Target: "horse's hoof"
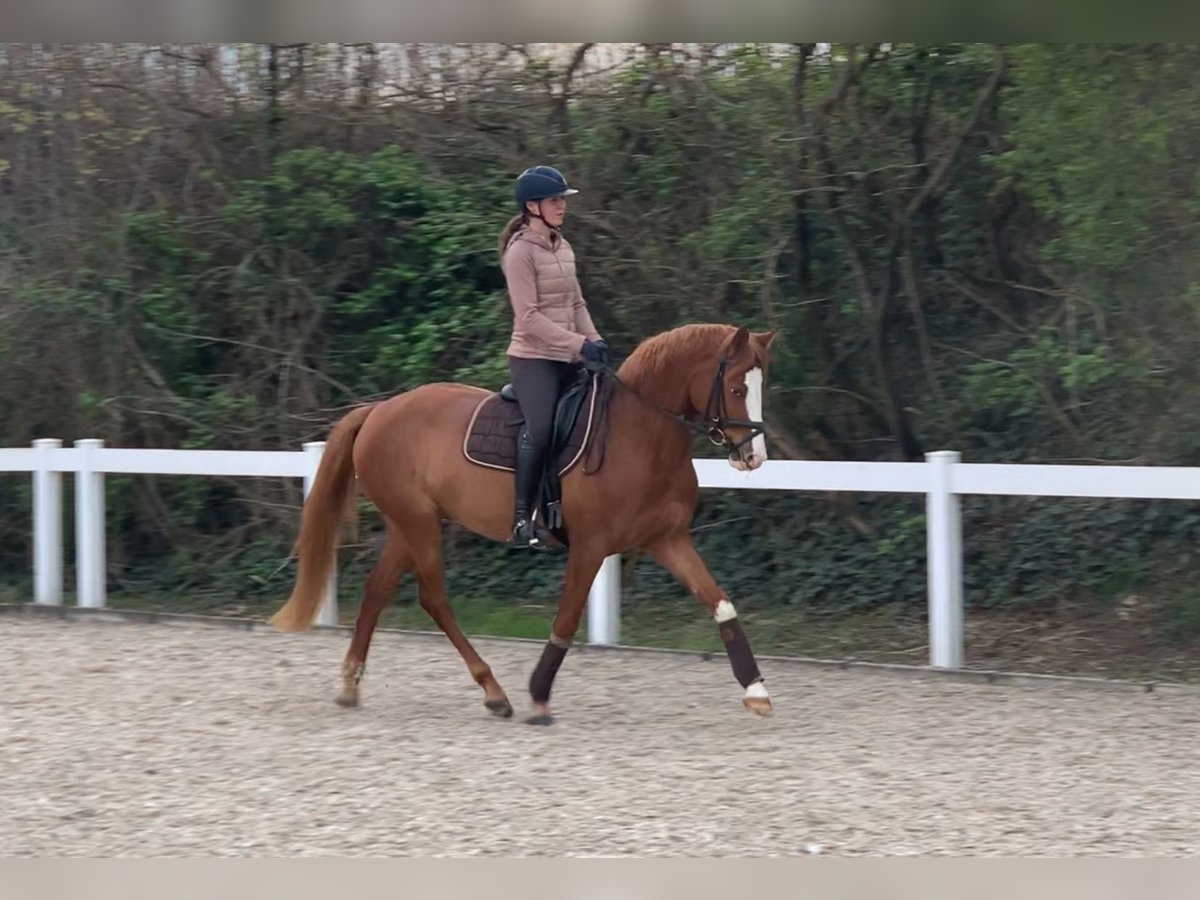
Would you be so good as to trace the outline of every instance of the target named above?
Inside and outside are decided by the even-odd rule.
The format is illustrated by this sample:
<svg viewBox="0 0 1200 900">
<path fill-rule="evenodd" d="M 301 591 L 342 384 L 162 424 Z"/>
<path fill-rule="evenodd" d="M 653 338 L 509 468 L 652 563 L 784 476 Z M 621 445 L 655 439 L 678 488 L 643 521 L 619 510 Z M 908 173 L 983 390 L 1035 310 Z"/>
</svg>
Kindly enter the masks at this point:
<svg viewBox="0 0 1200 900">
<path fill-rule="evenodd" d="M 746 708 L 762 717 L 771 717 L 774 713 L 772 704 L 769 698 L 763 697 L 745 697 L 743 701 Z"/>
<path fill-rule="evenodd" d="M 525 720 L 526 724 L 538 726 L 548 726 L 553 724 L 554 720 L 553 716 L 548 713 L 539 713 L 530 716 Z"/>
<path fill-rule="evenodd" d="M 353 690 L 344 690 L 336 696 L 335 700 L 338 705 L 345 708 L 351 708 L 359 706 L 359 695 L 357 691 Z"/>
<path fill-rule="evenodd" d="M 507 697 L 495 700 L 485 700 L 484 706 L 497 717 L 508 719 L 513 716 L 513 708 Z"/>
</svg>

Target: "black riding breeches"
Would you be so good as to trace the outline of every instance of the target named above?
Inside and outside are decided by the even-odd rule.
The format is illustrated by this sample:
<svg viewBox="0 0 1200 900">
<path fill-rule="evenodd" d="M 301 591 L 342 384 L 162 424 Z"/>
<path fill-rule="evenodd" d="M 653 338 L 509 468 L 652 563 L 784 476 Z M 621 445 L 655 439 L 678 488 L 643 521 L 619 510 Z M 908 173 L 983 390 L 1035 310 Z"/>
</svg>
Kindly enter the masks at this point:
<svg viewBox="0 0 1200 900">
<path fill-rule="evenodd" d="M 529 436 L 540 452 L 548 448 L 552 434 L 555 409 L 562 392 L 578 377 L 581 370 L 580 364 L 541 359 L 518 358 L 509 356 L 509 364 L 511 379 Z"/>
</svg>

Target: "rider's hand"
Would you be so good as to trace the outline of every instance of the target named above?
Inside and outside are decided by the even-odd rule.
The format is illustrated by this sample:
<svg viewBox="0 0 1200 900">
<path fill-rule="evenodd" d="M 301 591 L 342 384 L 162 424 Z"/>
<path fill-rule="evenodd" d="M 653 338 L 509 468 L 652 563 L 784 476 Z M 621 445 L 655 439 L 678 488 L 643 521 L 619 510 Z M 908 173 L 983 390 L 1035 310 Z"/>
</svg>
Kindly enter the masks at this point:
<svg viewBox="0 0 1200 900">
<path fill-rule="evenodd" d="M 598 368 L 607 364 L 609 359 L 609 349 L 607 343 L 601 339 L 597 340 L 584 340 L 580 353 L 586 367 L 591 368 Z"/>
</svg>

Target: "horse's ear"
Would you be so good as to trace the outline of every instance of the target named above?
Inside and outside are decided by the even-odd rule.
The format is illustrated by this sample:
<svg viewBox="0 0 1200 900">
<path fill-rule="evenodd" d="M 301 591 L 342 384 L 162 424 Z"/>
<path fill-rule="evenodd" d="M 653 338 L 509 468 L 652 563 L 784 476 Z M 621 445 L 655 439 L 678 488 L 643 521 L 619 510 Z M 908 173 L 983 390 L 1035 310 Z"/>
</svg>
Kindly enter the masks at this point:
<svg viewBox="0 0 1200 900">
<path fill-rule="evenodd" d="M 731 359 L 741 353 L 750 340 L 750 333 L 745 327 L 738 327 L 736 331 L 726 342 L 723 355 Z"/>
<path fill-rule="evenodd" d="M 769 349 L 772 343 L 777 336 L 777 331 L 773 330 L 764 332 L 755 332 L 751 333 L 751 337 L 756 344 L 761 347 L 764 351 Z"/>
</svg>

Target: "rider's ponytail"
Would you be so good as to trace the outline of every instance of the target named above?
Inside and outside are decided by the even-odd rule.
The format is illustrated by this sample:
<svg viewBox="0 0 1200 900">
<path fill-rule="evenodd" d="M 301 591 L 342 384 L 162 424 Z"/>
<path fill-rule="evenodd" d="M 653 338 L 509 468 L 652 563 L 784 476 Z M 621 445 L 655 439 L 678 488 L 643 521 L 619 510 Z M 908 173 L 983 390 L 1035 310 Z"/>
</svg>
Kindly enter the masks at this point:
<svg viewBox="0 0 1200 900">
<path fill-rule="evenodd" d="M 499 255 L 502 261 L 508 245 L 512 237 L 518 229 L 524 225 L 528 224 L 528 213 L 522 212 L 512 217 L 500 233 L 498 244 L 498 249 Z"/>
</svg>

